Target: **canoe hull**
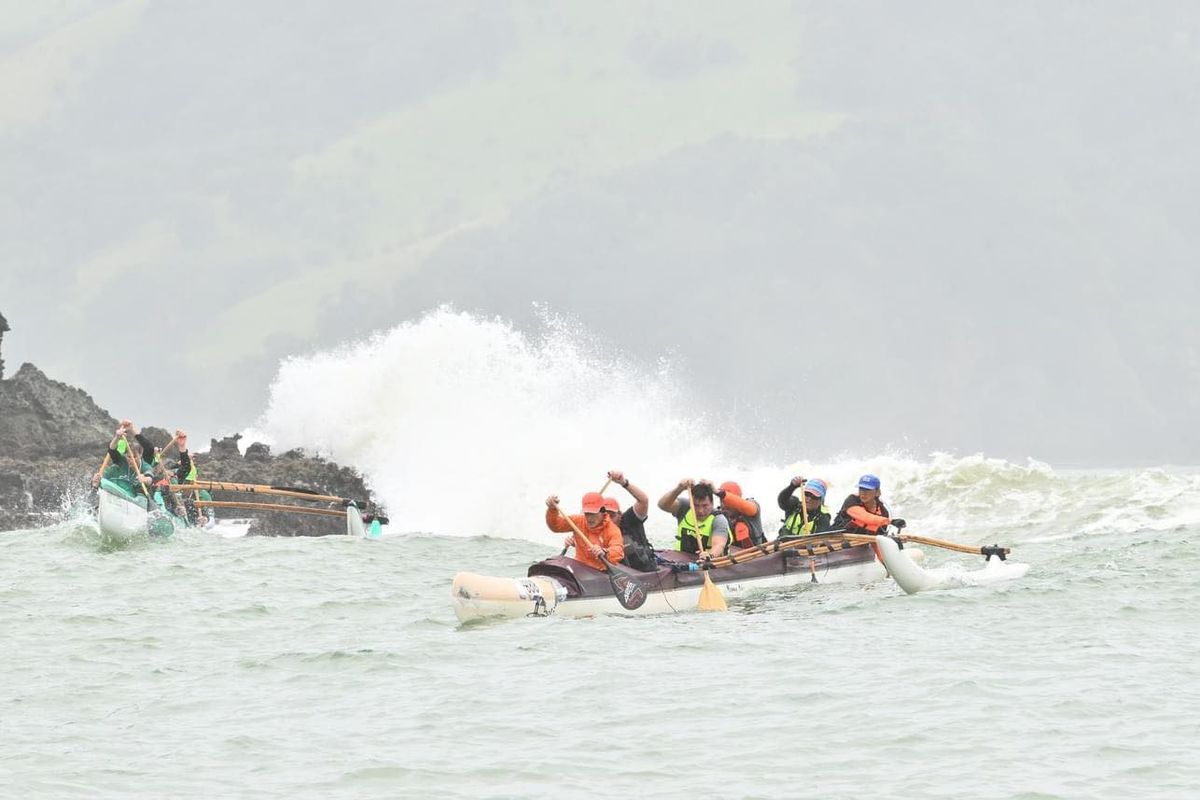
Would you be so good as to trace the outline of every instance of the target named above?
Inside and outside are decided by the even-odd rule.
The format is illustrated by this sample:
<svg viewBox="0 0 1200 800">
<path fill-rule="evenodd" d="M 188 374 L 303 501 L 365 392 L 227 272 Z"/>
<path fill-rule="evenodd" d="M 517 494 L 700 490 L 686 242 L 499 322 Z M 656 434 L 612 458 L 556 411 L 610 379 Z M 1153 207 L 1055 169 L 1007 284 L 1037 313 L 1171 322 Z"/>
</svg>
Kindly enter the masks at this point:
<svg viewBox="0 0 1200 800">
<path fill-rule="evenodd" d="M 98 490 L 98 504 L 97 517 L 101 533 L 107 538 L 125 540 L 148 535 L 164 538 L 171 536 L 177 528 L 186 527 L 186 523 L 170 514 L 155 507 L 155 511 L 149 514 L 145 507 L 135 499 L 128 496 L 117 487 L 103 480 Z"/>
<path fill-rule="evenodd" d="M 656 572 L 633 573 L 646 592 L 646 602 L 634 611 L 623 608 L 613 594 L 606 575 L 571 559 L 558 557 L 534 564 L 526 578 L 505 578 L 461 572 L 454 577 L 451 592 L 455 613 L 461 622 L 479 619 L 542 616 L 586 617 L 607 614 L 639 616 L 696 610 L 704 576 L 697 572 L 673 572 L 667 567 Z M 887 573 L 868 545 L 813 557 L 782 553 L 737 566 L 712 571 L 715 583 L 726 600 L 735 600 L 759 592 L 812 583 L 868 583 L 885 578 Z M 672 560 L 686 561 L 681 554 L 661 553 Z M 908 551 L 919 559 L 920 551 Z"/>
</svg>

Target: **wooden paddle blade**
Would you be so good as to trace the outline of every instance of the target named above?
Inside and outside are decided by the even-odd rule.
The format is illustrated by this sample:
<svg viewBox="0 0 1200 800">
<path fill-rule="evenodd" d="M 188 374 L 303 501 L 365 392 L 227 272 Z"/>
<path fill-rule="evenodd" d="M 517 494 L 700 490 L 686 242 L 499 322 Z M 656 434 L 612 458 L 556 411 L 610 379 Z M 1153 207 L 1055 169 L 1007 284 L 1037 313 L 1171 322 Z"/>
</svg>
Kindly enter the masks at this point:
<svg viewBox="0 0 1200 800">
<path fill-rule="evenodd" d="M 704 571 L 704 585 L 700 593 L 698 601 L 698 610 L 709 611 L 727 611 L 727 604 L 723 596 L 718 588 L 711 578 L 707 570 Z"/>
<path fill-rule="evenodd" d="M 629 575 L 614 571 L 610 568 L 609 573 L 610 581 L 615 595 L 622 606 L 628 610 L 635 610 L 643 605 L 646 599 L 646 593 L 641 584 L 634 580 Z"/>
</svg>

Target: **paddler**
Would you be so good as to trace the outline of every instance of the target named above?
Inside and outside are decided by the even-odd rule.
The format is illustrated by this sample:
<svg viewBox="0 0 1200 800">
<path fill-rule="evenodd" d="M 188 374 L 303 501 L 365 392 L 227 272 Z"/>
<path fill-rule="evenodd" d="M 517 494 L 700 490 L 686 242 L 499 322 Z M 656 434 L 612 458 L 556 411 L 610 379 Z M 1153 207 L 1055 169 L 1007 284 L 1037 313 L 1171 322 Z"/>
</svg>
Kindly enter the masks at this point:
<svg viewBox="0 0 1200 800">
<path fill-rule="evenodd" d="M 726 481 L 714 492 L 721 502 L 719 513 L 726 517 L 730 528 L 730 547 L 745 548 L 762 544 L 766 541 L 761 518 L 761 506 L 754 498 L 743 497 L 740 485 L 733 481 Z"/>
<path fill-rule="evenodd" d="M 177 428 L 175 438 L 179 454 L 179 462 L 176 472 L 177 483 L 191 483 L 197 480 L 198 474 L 195 461 L 190 454 L 188 447 L 188 437 L 185 431 Z M 205 490 L 200 490 L 194 495 L 185 495 L 184 504 L 187 511 L 189 521 L 194 524 L 205 526 L 212 514 L 210 509 L 207 516 L 199 511 L 195 504 L 195 499 L 211 500 L 211 495 Z"/>
<path fill-rule="evenodd" d="M 103 473 L 97 472 L 92 479 L 92 487 L 98 487 L 102 477 L 120 485 L 132 493 L 139 492 L 138 483 L 149 485 L 152 481 L 153 462 L 155 447 L 144 435 L 136 431 L 131 421 L 126 419 L 121 421 L 109 445 L 108 459 L 110 464 Z M 150 460 L 145 457 L 146 452 L 151 453 Z M 129 435 L 134 436 L 133 441 L 127 440 Z M 136 465 L 136 471 L 131 462 Z"/>
<path fill-rule="evenodd" d="M 648 516 L 649 499 L 645 492 L 635 485 L 619 470 L 613 470 L 608 473 L 608 479 L 628 492 L 634 499 L 634 504 L 622 513 L 620 505 L 616 499 L 611 497 L 603 497 L 604 511 L 613 522 L 617 524 L 622 534 L 624 549 L 624 564 L 640 571 L 653 571 L 658 569 L 653 548 L 646 536 L 644 524 Z"/>
<path fill-rule="evenodd" d="M 730 538 L 729 522 L 724 515 L 714 513 L 712 484 L 707 481 L 695 482 L 691 479 L 685 478 L 661 497 L 657 504 L 660 509 L 673 515 L 677 520 L 676 547 L 678 551 L 697 554 L 697 560 L 724 555 Z M 680 498 L 679 494 L 689 489 L 695 500 L 695 510 L 691 506 L 691 500 L 687 497 Z"/>
<path fill-rule="evenodd" d="M 857 494 L 848 495 L 832 524 L 835 529 L 845 528 L 876 533 L 890 524 L 901 530 L 906 524 L 905 520 L 890 517 L 890 512 L 881 500 L 881 483 L 879 478 L 872 474 L 864 474 L 858 481 Z"/>
<path fill-rule="evenodd" d="M 795 476 L 780 492 L 777 499 L 779 507 L 785 512 L 784 526 L 779 531 L 780 536 L 790 536 L 820 533 L 834 529 L 831 520 L 831 513 L 824 503 L 828 488 L 826 482 L 818 478 L 806 479 L 801 476 Z M 803 486 L 800 499 L 794 496 L 795 490 Z M 803 501 L 804 509 L 800 508 Z"/>
<path fill-rule="evenodd" d="M 601 571 L 606 571 L 606 567 L 600 559 L 601 554 L 611 563 L 621 562 L 625 555 L 622 535 L 618 527 L 604 512 L 603 497 L 597 492 L 589 492 L 582 497 L 582 514 L 569 517 L 583 533 L 586 540 L 581 541 L 579 535 L 573 533 L 565 539 L 564 544 L 575 546 L 575 560 Z M 557 532 L 572 531 L 571 525 L 558 509 L 559 497 L 550 495 L 546 501 L 545 521 L 550 530 Z"/>
</svg>

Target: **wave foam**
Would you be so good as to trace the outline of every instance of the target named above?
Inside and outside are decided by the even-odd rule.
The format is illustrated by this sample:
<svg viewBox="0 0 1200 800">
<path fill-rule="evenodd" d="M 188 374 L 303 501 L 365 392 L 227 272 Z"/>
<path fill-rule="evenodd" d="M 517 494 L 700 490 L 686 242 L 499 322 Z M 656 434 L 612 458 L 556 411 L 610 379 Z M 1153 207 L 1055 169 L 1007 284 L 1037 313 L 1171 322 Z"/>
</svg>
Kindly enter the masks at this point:
<svg viewBox="0 0 1200 800">
<path fill-rule="evenodd" d="M 830 481 L 829 505 L 836 509 L 864 471 L 883 477 L 886 503 L 917 532 L 967 542 L 1033 540 L 1038 537 L 1200 526 L 1200 473 L 1164 471 L 1060 472 L 1038 462 L 1020 465 L 978 455 L 961 457 L 940 453 L 921 460 L 898 454 L 842 457 L 830 463 L 735 465 L 705 417 L 705 407 L 665 365 L 643 366 L 608 350 L 586 331 L 545 313 L 540 331 L 525 335 L 506 322 L 441 308 L 361 342 L 284 361 L 281 365 L 255 436 L 279 448 L 303 447 L 359 469 L 390 510 L 393 532 L 416 530 L 455 535 L 491 535 L 552 542 L 542 523 L 545 495 L 560 494 L 566 507 L 574 508 L 583 492 L 600 488 L 608 469 L 623 469 L 651 498 L 650 536 L 662 545 L 672 540 L 672 519 L 652 507 L 657 498 L 683 476 L 737 481 L 761 502 L 768 534 L 778 527 L 777 491 L 794 475 L 820 476 Z M 624 507 L 631 499 L 620 489 L 612 490 Z"/>
</svg>

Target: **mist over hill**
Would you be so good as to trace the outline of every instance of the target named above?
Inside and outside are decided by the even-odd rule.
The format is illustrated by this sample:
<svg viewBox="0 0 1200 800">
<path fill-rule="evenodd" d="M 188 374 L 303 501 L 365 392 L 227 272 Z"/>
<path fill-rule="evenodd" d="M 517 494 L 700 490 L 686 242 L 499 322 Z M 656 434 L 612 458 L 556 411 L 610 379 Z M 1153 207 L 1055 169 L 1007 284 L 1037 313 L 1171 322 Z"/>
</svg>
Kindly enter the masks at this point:
<svg viewBox="0 0 1200 800">
<path fill-rule="evenodd" d="M 254 421 L 280 359 L 386 329 L 444 303 L 536 328 L 546 309 L 576 318 L 597 340 L 650 367 L 666 358 L 714 423 L 747 453 L 799 458 L 892 446 L 1079 464 L 1195 462 L 1200 450 L 1200 354 L 1197 202 L 1200 66 L 1200 11 L 1188 4 L 1121 5 L 929 3 L 918 8 L 878 3 L 585 7 L 360 3 L 348 9 L 279 2 L 166 7 L 133 1 L 0 10 L 0 151 L 0 303 L 12 328 L 3 344 L 10 365 L 28 361 L 91 392 L 116 414 L 175 421 L 214 435 Z"/>
</svg>

